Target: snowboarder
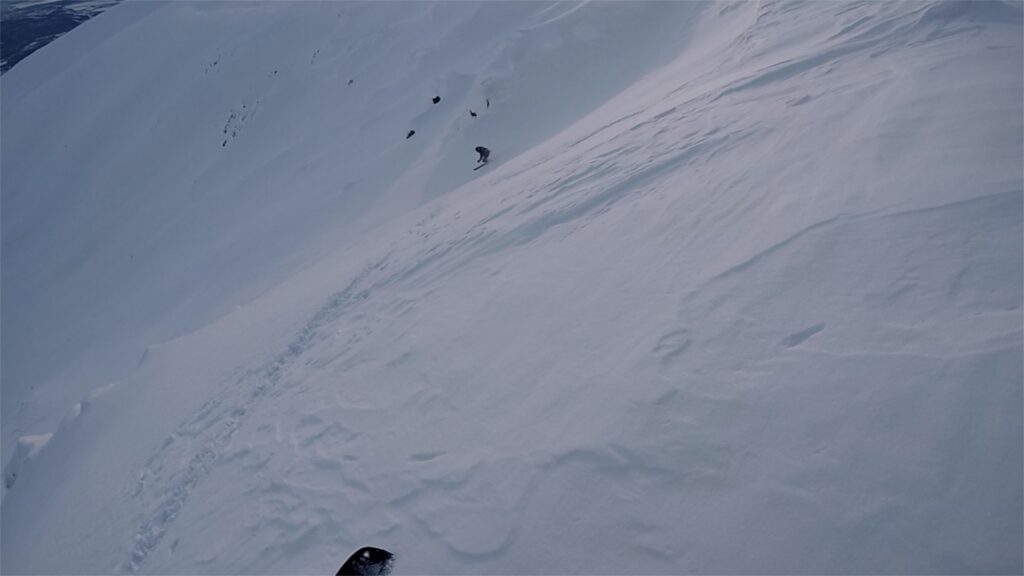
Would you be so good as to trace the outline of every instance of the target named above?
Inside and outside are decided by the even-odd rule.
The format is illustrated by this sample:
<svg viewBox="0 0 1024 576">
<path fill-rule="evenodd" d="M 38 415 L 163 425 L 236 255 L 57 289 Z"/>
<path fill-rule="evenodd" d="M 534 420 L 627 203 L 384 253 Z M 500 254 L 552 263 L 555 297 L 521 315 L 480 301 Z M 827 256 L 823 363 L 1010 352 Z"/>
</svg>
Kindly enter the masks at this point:
<svg viewBox="0 0 1024 576">
<path fill-rule="evenodd" d="M 383 549 L 372 547 L 363 547 L 350 556 L 337 572 L 335 576 L 385 576 L 391 573 L 394 555 Z"/>
<path fill-rule="evenodd" d="M 440 96 L 436 96 L 432 98 L 432 102 L 435 104 L 439 103 L 441 101 L 441 97 Z"/>
<path fill-rule="evenodd" d="M 412 138 L 411 137 L 416 133 L 415 130 L 410 130 L 407 132 L 406 139 Z"/>
<path fill-rule="evenodd" d="M 477 163 L 481 163 L 486 164 L 488 160 L 491 151 L 487 148 L 482 146 L 476 146 L 475 151 L 479 153 L 480 157 L 478 158 Z"/>
<path fill-rule="evenodd" d="M 475 117 L 479 116 L 474 111 L 470 109 L 469 112 L 470 116 L 475 118 Z"/>
</svg>

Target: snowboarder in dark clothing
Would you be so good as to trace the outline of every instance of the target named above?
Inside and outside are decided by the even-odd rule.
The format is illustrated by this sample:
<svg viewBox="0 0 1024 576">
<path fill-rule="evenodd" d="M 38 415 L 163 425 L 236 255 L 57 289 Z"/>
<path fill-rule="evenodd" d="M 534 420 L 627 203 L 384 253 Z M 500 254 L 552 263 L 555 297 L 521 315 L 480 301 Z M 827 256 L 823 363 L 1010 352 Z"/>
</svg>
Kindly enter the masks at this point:
<svg viewBox="0 0 1024 576">
<path fill-rule="evenodd" d="M 479 153 L 480 157 L 478 158 L 477 163 L 486 163 L 488 160 L 491 151 L 487 148 L 482 146 L 475 147 L 475 151 Z"/>
<path fill-rule="evenodd" d="M 394 555 L 383 549 L 372 547 L 364 547 L 353 553 L 337 572 L 335 576 L 384 576 L 391 573 Z"/>
<path fill-rule="evenodd" d="M 411 137 L 415 134 L 415 130 L 410 130 L 407 132 L 406 139 L 412 138 Z"/>
</svg>

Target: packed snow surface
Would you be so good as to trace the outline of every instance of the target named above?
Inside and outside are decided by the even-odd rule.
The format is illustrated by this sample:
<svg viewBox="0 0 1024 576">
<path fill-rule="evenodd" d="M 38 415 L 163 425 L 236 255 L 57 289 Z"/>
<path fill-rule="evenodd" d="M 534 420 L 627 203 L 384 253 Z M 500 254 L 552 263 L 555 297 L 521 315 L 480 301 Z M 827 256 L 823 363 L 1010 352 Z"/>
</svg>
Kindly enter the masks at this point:
<svg viewBox="0 0 1024 576">
<path fill-rule="evenodd" d="M 3 77 L 2 209 L 2 565 L 4 573 L 332 573 L 351 551 L 368 544 L 397 552 L 396 573 L 1020 573 L 1022 569 L 1022 131 L 1022 5 L 1018 2 L 466 3 L 128 2 L 112 8 L 24 60 Z M 490 165 L 473 172 L 478 144 L 493 149 Z"/>
</svg>

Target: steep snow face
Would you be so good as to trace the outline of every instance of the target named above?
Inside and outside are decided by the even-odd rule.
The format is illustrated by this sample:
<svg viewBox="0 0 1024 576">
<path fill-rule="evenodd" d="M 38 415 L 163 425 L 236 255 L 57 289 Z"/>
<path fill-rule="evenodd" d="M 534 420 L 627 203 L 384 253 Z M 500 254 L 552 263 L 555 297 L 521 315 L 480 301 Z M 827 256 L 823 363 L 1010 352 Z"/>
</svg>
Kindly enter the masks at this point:
<svg viewBox="0 0 1024 576">
<path fill-rule="evenodd" d="M 378 545 L 398 552 L 398 573 L 1021 572 L 1022 523 L 1022 129 L 1022 7 L 1015 3 L 375 3 L 178 3 L 124 3 L 77 29 L 3 76 L 3 447 L 7 486 L 2 507 L 2 563 L 8 572 L 329 573 L 359 545 Z M 477 144 L 494 149 L 491 166 L 471 172 Z"/>
<path fill-rule="evenodd" d="M 146 346 L 196 329 L 370 227 L 470 179 L 475 145 L 490 144 L 497 160 L 511 157 L 551 135 L 670 56 L 700 6 L 664 4 L 644 9 L 615 4 L 589 10 L 525 4 L 393 3 L 380 7 L 332 3 L 177 3 L 173 6 L 146 2 L 122 6 L 61 41 L 63 49 L 34 54 L 35 65 L 4 78 L 4 278 L 5 387 L 4 420 L 56 425 L 50 404 L 68 406 L 95 387 L 118 378 L 137 364 Z M 605 55 L 636 38 L 635 49 L 609 69 Z M 562 72 L 574 74 L 572 95 L 553 82 Z M 415 139 L 403 139 L 408 128 L 418 130 Z"/>
</svg>

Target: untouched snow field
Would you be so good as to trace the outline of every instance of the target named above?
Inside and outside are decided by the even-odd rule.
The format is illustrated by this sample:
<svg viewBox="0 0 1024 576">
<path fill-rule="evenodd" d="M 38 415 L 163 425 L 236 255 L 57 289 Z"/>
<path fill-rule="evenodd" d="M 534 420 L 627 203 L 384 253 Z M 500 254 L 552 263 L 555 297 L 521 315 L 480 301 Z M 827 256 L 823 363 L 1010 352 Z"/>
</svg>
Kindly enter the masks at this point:
<svg viewBox="0 0 1024 576">
<path fill-rule="evenodd" d="M 1020 573 L 1022 569 L 1022 356 L 1024 103 L 1021 2 L 468 3 L 128 2 L 88 22 L 27 58 L 2 78 L 2 568 L 4 573 L 333 573 L 352 549 L 371 544 L 397 552 L 396 573 Z M 473 173 L 477 144 L 493 149 L 491 164 Z"/>
</svg>

